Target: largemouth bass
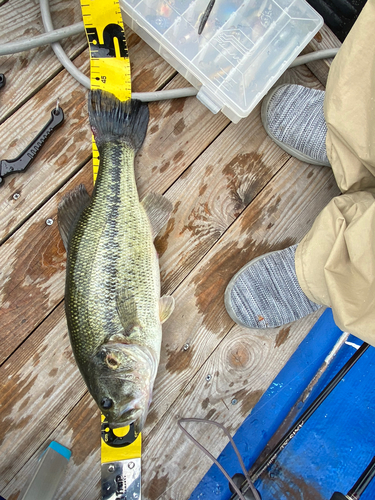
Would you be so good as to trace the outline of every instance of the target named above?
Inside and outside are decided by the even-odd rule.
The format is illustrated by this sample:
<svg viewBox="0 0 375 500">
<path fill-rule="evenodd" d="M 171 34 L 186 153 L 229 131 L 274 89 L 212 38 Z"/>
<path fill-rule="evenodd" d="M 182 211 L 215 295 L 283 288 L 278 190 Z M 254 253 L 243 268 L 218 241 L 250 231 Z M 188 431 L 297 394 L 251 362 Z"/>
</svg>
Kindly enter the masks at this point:
<svg viewBox="0 0 375 500">
<path fill-rule="evenodd" d="M 142 431 L 152 397 L 152 390 L 159 362 L 162 332 L 161 325 L 173 311 L 175 301 L 169 296 L 160 297 L 160 275 L 157 255 L 152 240 L 167 221 L 173 204 L 161 195 L 149 194 L 140 204 L 134 174 L 134 156 L 142 145 L 146 134 L 149 115 L 147 105 L 135 100 L 120 102 L 111 94 L 96 90 L 89 95 L 89 118 L 100 156 L 98 176 L 91 199 L 83 184 L 63 198 L 58 209 L 59 229 L 67 251 L 65 306 L 69 333 L 75 359 L 90 392 L 113 429 L 134 423 L 136 433 Z"/>
</svg>

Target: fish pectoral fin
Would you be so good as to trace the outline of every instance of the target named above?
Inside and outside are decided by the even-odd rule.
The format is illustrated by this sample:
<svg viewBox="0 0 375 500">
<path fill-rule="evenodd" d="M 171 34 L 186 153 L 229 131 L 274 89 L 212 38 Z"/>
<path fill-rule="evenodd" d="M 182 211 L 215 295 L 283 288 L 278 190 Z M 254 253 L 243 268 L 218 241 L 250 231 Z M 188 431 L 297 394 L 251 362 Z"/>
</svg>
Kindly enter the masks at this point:
<svg viewBox="0 0 375 500">
<path fill-rule="evenodd" d="M 87 207 L 91 199 L 84 185 L 80 183 L 80 185 L 63 197 L 58 206 L 58 225 L 61 237 L 63 241 L 66 250 L 68 250 L 69 242 L 72 234 L 79 218 L 84 209 Z"/>
<path fill-rule="evenodd" d="M 175 301 L 173 297 L 168 295 L 165 295 L 159 299 L 159 315 L 161 323 L 162 324 L 169 318 L 173 311 L 175 307 Z"/>
<path fill-rule="evenodd" d="M 134 295 L 128 290 L 123 290 L 119 295 L 117 299 L 117 310 L 119 318 L 124 329 L 126 336 L 133 330 L 135 326 L 141 326 L 138 318 L 137 311 L 137 307 Z"/>
<path fill-rule="evenodd" d="M 173 207 L 172 202 L 162 195 L 155 193 L 149 193 L 144 198 L 141 203 L 146 212 L 150 222 L 152 229 L 152 233 L 154 239 L 160 231 L 167 222 L 171 214 Z"/>
</svg>

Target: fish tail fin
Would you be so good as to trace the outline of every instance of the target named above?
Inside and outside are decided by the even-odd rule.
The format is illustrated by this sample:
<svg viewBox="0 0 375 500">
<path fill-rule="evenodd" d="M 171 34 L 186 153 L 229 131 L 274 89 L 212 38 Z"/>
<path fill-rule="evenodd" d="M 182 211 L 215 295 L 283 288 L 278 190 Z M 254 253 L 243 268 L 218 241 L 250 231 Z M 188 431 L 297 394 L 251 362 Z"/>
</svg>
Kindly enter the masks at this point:
<svg viewBox="0 0 375 500">
<path fill-rule="evenodd" d="M 144 141 L 146 135 L 149 117 L 149 113 L 147 104 L 140 101 L 130 99 L 126 101 L 121 101 L 112 94 L 108 92 L 100 90 L 92 90 L 89 94 L 88 106 L 90 123 L 98 149 L 103 144 L 107 142 L 120 141 L 128 144 L 137 152 L 141 147 Z"/>
</svg>

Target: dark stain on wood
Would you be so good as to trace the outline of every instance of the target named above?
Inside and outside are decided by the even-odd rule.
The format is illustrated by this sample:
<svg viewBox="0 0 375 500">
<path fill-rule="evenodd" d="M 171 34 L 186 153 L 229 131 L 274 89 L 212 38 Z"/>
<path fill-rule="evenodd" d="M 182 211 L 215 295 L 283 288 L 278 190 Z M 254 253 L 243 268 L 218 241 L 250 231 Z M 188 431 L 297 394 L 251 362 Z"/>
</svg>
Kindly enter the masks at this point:
<svg viewBox="0 0 375 500">
<path fill-rule="evenodd" d="M 234 398 L 238 400 L 239 403 L 241 403 L 240 411 L 243 418 L 246 418 L 252 409 L 257 403 L 263 394 L 263 390 L 256 390 L 249 393 L 249 388 L 243 388 L 238 391 L 234 394 Z"/>
<path fill-rule="evenodd" d="M 164 162 L 160 168 L 160 173 L 162 173 L 167 170 L 170 164 L 170 161 L 165 161 L 167 162 Z"/>
<path fill-rule="evenodd" d="M 184 152 L 182 150 L 177 153 L 176 154 L 173 158 L 172 162 L 175 163 L 179 162 L 184 156 Z"/>
<path fill-rule="evenodd" d="M 322 35 L 320 31 L 318 31 L 314 37 L 315 40 L 319 43 L 321 43 L 323 39 Z"/>
<path fill-rule="evenodd" d="M 291 326 L 287 326 L 283 328 L 278 332 L 275 342 L 275 347 L 279 347 L 285 343 L 289 336 Z"/>
<path fill-rule="evenodd" d="M 206 414 L 204 418 L 207 420 L 210 420 L 213 415 L 215 414 L 216 410 L 215 408 L 211 408 L 207 414 Z"/>
<path fill-rule="evenodd" d="M 181 118 L 175 123 L 173 131 L 174 135 L 179 135 L 184 131 L 185 127 L 185 123 L 183 118 Z"/>
<path fill-rule="evenodd" d="M 169 479 L 168 474 L 162 475 L 159 478 L 159 470 L 148 484 L 143 488 L 145 493 L 145 497 L 149 500 L 156 500 L 165 492 L 167 488 L 169 483 Z"/>
<path fill-rule="evenodd" d="M 174 228 L 175 224 L 175 218 L 173 217 L 168 220 L 167 226 L 165 230 L 160 237 L 158 235 L 154 241 L 154 244 L 159 257 L 159 258 L 164 254 L 168 247 L 168 240 L 170 235 Z"/>
<path fill-rule="evenodd" d="M 2 418 L 0 422 L 1 423 L 0 428 L 0 446 L 1 446 L 7 433 L 9 429 L 13 424 L 13 419 L 8 416 L 6 416 Z"/>
<path fill-rule="evenodd" d="M 159 415 L 156 410 L 151 407 L 151 409 L 147 416 L 147 418 L 146 422 L 147 426 L 152 427 L 157 423 L 159 419 Z"/>
<path fill-rule="evenodd" d="M 200 188 L 199 192 L 199 196 L 202 196 L 205 192 L 207 189 L 207 184 L 203 184 Z"/>
<path fill-rule="evenodd" d="M 43 398 L 44 399 L 48 399 L 50 395 L 54 392 L 55 388 L 55 387 L 53 384 L 52 386 L 48 388 L 48 390 L 44 393 Z"/>
<path fill-rule="evenodd" d="M 181 349 L 177 351 L 171 351 L 167 352 L 168 360 L 165 367 L 168 372 L 172 373 L 178 373 L 182 372 L 187 369 L 190 365 L 194 353 L 194 349 L 191 345 L 187 351 Z"/>
<path fill-rule="evenodd" d="M 28 396 L 22 403 L 20 406 L 18 411 L 21 412 L 26 408 L 30 401 L 31 397 L 32 396 Z"/>
<path fill-rule="evenodd" d="M 209 402 L 209 398 L 208 397 L 204 399 L 201 404 L 203 410 L 205 410 L 208 406 Z"/>
<path fill-rule="evenodd" d="M 170 101 L 169 104 L 168 108 L 163 118 L 167 118 L 174 115 L 179 113 L 182 114 L 183 112 L 186 101 L 186 97 L 181 99 L 175 99 Z"/>
<path fill-rule="evenodd" d="M 223 169 L 223 173 L 227 179 L 227 186 L 234 203 L 234 214 L 236 218 L 252 200 L 258 192 L 265 182 L 265 177 L 269 175 L 269 171 L 262 161 L 262 154 L 254 152 L 249 153 L 237 154 Z"/>
<path fill-rule="evenodd" d="M 56 367 L 54 368 L 49 372 L 48 376 L 51 377 L 55 377 L 58 372 L 58 368 Z"/>
<path fill-rule="evenodd" d="M 154 134 L 159 130 L 159 126 L 160 125 L 157 124 L 153 125 L 149 131 L 149 134 Z"/>
<path fill-rule="evenodd" d="M 199 245 L 210 246 L 221 237 L 221 231 L 219 228 L 215 227 L 213 218 L 209 203 L 207 202 L 196 204 L 188 216 L 188 222 L 184 226 L 180 232 L 181 236 L 187 229 L 191 234 L 191 236 L 202 239 Z"/>
</svg>

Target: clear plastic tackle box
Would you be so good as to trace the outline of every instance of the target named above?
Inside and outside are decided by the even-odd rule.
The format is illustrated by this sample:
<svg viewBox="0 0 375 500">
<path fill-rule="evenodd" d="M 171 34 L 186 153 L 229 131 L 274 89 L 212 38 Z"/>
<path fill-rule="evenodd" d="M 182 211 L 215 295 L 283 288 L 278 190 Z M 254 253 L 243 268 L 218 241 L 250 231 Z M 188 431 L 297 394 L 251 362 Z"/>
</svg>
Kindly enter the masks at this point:
<svg viewBox="0 0 375 500">
<path fill-rule="evenodd" d="M 125 22 L 199 91 L 197 97 L 203 103 L 214 113 L 221 111 L 235 123 L 248 115 L 295 58 L 314 36 L 323 24 L 321 16 L 304 0 L 216 0 L 202 34 L 198 36 L 198 27 L 209 0 L 120 0 Z"/>
</svg>

